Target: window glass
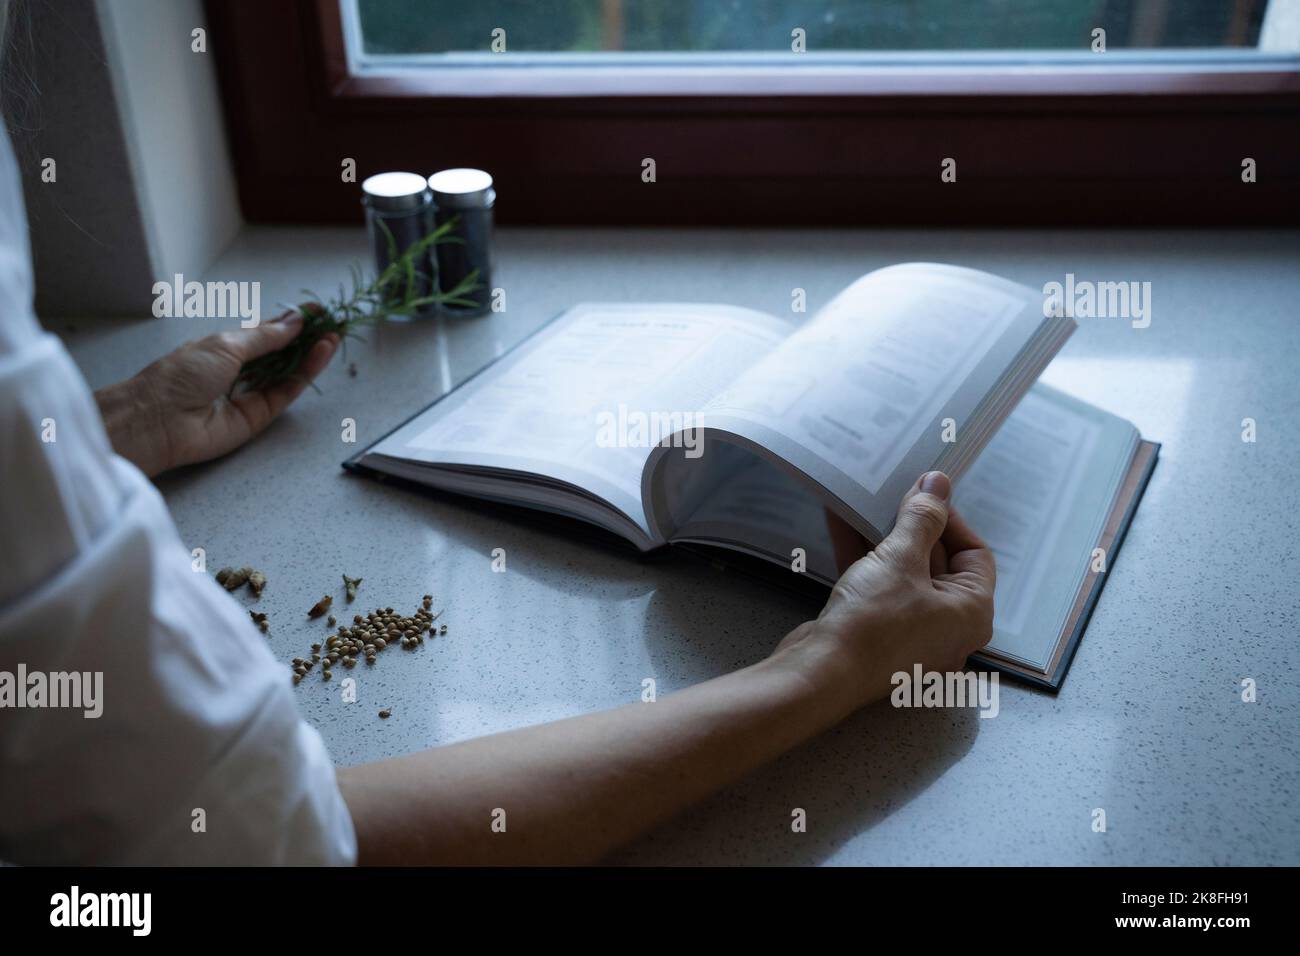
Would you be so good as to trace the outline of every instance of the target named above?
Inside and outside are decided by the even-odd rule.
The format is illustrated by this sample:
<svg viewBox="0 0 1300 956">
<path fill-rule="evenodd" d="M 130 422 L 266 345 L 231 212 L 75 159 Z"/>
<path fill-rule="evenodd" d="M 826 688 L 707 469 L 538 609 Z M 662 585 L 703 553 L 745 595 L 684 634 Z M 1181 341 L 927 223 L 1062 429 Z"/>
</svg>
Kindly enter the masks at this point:
<svg viewBox="0 0 1300 956">
<path fill-rule="evenodd" d="M 1097 52 L 1098 30 L 1103 30 L 1105 51 L 1295 49 L 1300 23 L 1300 3 L 1295 0 L 474 0 L 342 0 L 345 19 L 356 33 L 353 52 L 363 60 L 433 55 L 441 59 L 506 52 L 554 58 L 584 58 L 593 63 L 623 57 L 689 57 L 689 63 L 744 54 L 787 54 L 792 51 L 819 54 L 1024 51 Z"/>
</svg>

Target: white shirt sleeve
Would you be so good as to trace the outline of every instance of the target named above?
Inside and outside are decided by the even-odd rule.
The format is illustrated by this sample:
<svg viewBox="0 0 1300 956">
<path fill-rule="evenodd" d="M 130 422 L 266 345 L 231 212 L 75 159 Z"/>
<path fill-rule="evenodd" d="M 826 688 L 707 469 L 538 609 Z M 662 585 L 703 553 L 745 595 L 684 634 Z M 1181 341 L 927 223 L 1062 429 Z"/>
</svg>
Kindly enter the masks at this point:
<svg viewBox="0 0 1300 956">
<path fill-rule="evenodd" d="M 298 715 L 286 666 L 277 664 L 246 612 L 206 573 L 196 572 L 157 490 L 138 470 L 112 452 L 90 390 L 58 340 L 40 330 L 31 313 L 30 261 L 17 175 L 7 138 L 0 132 L 0 859 L 24 864 L 348 864 L 356 861 L 356 837 L 323 741 Z M 83 691 L 100 687 L 99 700 L 82 699 L 88 707 L 19 707 L 34 700 L 32 675 L 82 674 Z"/>
</svg>

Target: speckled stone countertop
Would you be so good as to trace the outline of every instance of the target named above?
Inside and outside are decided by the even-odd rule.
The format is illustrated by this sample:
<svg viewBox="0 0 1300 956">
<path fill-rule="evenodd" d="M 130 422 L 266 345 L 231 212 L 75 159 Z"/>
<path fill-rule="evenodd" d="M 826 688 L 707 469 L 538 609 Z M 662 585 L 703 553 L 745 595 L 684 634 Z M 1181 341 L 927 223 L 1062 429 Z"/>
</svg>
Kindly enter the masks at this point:
<svg viewBox="0 0 1300 956">
<path fill-rule="evenodd" d="M 816 608 L 737 574 L 682 560 L 644 562 L 501 515 L 344 474 L 339 462 L 458 383 L 565 307 L 581 300 L 720 301 L 791 317 L 791 289 L 806 289 L 809 314 L 862 272 L 899 261 L 932 260 L 979 267 L 1035 287 L 1065 278 L 1151 281 L 1153 320 L 1141 331 L 1122 320 L 1086 320 L 1045 376 L 1050 382 L 1134 422 L 1145 436 L 1163 443 L 1161 458 L 1061 693 L 1055 696 L 1003 681 L 999 716 L 873 707 L 650 835 L 617 857 L 634 863 L 1033 864 L 1300 864 L 1300 374 L 1300 235 L 1294 232 L 814 231 L 500 231 L 496 283 L 506 289 L 507 311 L 479 319 L 389 325 L 349 348 L 285 417 L 249 446 L 220 461 L 160 480 L 186 545 L 205 547 L 211 565 L 254 563 L 271 578 L 259 607 L 271 614 L 271 648 L 283 660 L 302 654 L 325 625 L 310 626 L 303 613 L 345 573 L 366 578 L 356 607 L 413 609 L 431 591 L 450 631 L 411 654 L 382 655 L 375 668 L 357 667 L 359 703 L 342 704 L 338 684 L 308 678 L 294 693 L 338 760 L 345 765 L 638 700 L 646 676 L 664 694 L 757 660 Z M 330 290 L 366 249 L 360 229 L 247 229 L 206 278 L 261 280 L 264 311 L 308 288 Z M 174 345 L 233 321 L 151 318 L 132 321 L 54 321 L 93 387 L 126 376 Z M 807 810 L 807 833 L 790 832 L 793 807 Z M 357 420 L 357 445 L 341 442 L 343 418 Z M 506 549 L 507 573 L 491 572 L 492 549 Z M 1257 703 L 1241 701 L 1244 677 L 1258 682 Z M 1242 419 L 1257 420 L 1258 441 L 1241 441 Z M 1106 833 L 1093 832 L 1093 808 L 1106 810 Z"/>
</svg>

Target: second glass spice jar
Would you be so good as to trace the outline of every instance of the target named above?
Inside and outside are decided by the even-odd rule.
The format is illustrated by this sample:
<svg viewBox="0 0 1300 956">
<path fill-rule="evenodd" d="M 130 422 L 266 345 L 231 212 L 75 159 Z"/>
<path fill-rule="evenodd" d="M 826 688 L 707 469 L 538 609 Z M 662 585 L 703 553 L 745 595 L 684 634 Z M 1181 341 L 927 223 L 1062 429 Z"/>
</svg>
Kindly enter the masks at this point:
<svg viewBox="0 0 1300 956">
<path fill-rule="evenodd" d="M 490 310 L 492 295 L 492 257 L 493 209 L 496 196 L 491 175 L 482 170 L 470 168 L 454 168 L 435 172 L 426 182 L 431 193 L 435 228 L 454 219 L 451 234 L 457 241 L 438 244 L 434 249 L 439 290 L 445 294 L 452 291 L 471 274 L 475 273 L 473 289 L 461 297 L 469 304 L 444 303 L 441 308 L 449 314 L 471 316 L 483 314 Z"/>
</svg>

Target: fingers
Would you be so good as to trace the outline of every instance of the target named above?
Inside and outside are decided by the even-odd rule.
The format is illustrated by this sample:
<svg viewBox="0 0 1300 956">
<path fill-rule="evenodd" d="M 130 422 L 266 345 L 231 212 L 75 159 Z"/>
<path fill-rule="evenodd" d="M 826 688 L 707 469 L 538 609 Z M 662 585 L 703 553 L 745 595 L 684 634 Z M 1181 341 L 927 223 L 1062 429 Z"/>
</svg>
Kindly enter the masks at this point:
<svg viewBox="0 0 1300 956">
<path fill-rule="evenodd" d="M 954 531 L 954 538 L 962 542 L 961 550 L 949 549 L 948 562 L 948 574 L 943 576 L 943 580 L 951 581 L 992 600 L 994 587 L 997 583 L 997 565 L 992 551 L 955 511 L 948 516 L 949 528 L 955 523 L 962 525 Z"/>
<path fill-rule="evenodd" d="M 304 358 L 296 376 L 269 388 L 263 390 L 270 417 L 273 418 L 284 410 L 326 366 L 336 350 L 339 340 L 335 334 L 329 334 L 316 343 Z"/>
<path fill-rule="evenodd" d="M 993 594 L 996 581 L 996 569 L 994 554 L 957 511 L 951 509 L 947 526 L 942 539 L 949 552 L 947 579 L 969 586 L 991 598 Z"/>
<path fill-rule="evenodd" d="M 278 350 L 289 344 L 301 331 L 303 318 L 301 313 L 290 311 L 269 322 L 264 322 L 252 328 L 223 333 L 220 338 L 229 351 L 242 363 L 247 362 L 258 357 Z"/>
<path fill-rule="evenodd" d="M 339 336 L 333 333 L 328 333 L 317 342 L 304 358 L 299 370 L 299 375 L 304 384 L 314 380 L 324 369 L 332 358 L 340 341 Z"/>
<path fill-rule="evenodd" d="M 965 550 L 987 548 L 986 544 L 969 525 L 961 514 L 954 508 L 950 507 L 947 525 L 942 538 L 942 542 L 950 555 Z"/>
<path fill-rule="evenodd" d="M 948 520 L 947 500 L 951 490 L 951 484 L 947 476 L 940 472 L 926 472 L 902 500 L 894 528 L 877 550 L 896 558 L 909 566 L 930 572 L 932 553 L 940 542 Z"/>
<path fill-rule="evenodd" d="M 940 539 L 932 548 L 930 554 L 929 571 L 931 578 L 947 573 L 949 569 L 948 560 L 948 552 L 944 540 Z"/>
<path fill-rule="evenodd" d="M 230 400 L 243 414 L 248 423 L 250 435 L 261 431 L 290 404 L 295 400 L 312 380 L 326 367 L 336 350 L 339 342 L 338 336 L 332 333 L 326 335 L 314 345 L 304 358 L 297 375 L 276 385 L 260 390 L 241 393 Z"/>
<path fill-rule="evenodd" d="M 996 580 L 996 571 L 994 555 L 991 550 L 986 548 L 963 551 L 952 557 L 949 563 L 949 571 L 942 579 L 965 585 L 990 599 L 994 595 Z"/>
</svg>

